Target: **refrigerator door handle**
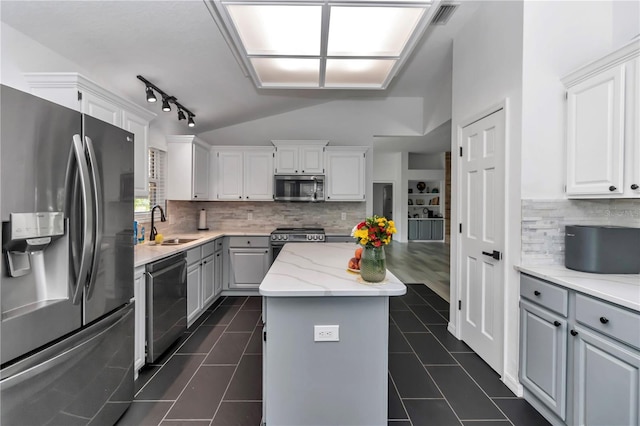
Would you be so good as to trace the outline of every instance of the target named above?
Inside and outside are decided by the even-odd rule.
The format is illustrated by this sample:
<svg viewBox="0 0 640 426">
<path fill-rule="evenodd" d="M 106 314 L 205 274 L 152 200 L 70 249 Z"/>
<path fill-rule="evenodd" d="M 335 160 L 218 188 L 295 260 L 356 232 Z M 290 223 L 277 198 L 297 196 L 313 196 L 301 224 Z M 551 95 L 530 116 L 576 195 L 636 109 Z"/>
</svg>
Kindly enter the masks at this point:
<svg viewBox="0 0 640 426">
<path fill-rule="evenodd" d="M 73 146 L 80 179 L 80 184 L 82 192 L 81 201 L 82 205 L 83 227 L 83 245 L 81 253 L 81 259 L 79 271 L 76 277 L 76 282 L 72 302 L 77 305 L 82 300 L 82 292 L 84 285 L 90 266 L 90 259 L 87 259 L 93 245 L 93 233 L 89 226 L 93 221 L 93 210 L 89 203 L 92 196 L 89 184 L 90 179 L 88 169 L 84 148 L 80 136 L 76 134 L 73 137 Z"/>
<path fill-rule="evenodd" d="M 85 135 L 85 140 L 88 156 L 88 163 L 91 174 L 93 189 L 93 207 L 94 219 L 92 223 L 93 231 L 93 244 L 91 270 L 86 297 L 90 299 L 94 289 L 97 276 L 100 258 L 102 239 L 102 197 L 101 190 L 102 186 L 98 169 L 98 164 L 92 140 Z"/>
</svg>

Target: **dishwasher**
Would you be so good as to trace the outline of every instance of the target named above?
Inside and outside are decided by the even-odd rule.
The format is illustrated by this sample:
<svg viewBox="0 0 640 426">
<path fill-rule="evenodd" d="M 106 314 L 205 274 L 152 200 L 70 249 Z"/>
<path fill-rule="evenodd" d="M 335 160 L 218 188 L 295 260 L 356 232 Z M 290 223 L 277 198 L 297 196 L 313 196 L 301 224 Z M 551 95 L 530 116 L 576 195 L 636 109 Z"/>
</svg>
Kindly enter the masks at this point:
<svg viewBox="0 0 640 426">
<path fill-rule="evenodd" d="M 147 347 L 146 359 L 147 363 L 154 363 L 187 329 L 186 313 L 187 309 L 187 293 L 186 279 L 187 262 L 184 252 L 147 265 L 146 288 L 146 325 Z"/>
</svg>

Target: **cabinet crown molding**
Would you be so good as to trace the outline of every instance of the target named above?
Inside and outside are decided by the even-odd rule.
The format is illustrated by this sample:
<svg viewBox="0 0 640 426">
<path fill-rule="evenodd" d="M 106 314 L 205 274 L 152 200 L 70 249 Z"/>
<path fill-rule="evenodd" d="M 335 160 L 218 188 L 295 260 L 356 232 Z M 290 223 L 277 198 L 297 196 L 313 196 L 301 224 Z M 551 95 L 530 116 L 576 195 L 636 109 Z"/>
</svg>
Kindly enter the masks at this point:
<svg viewBox="0 0 640 426">
<path fill-rule="evenodd" d="M 167 135 L 166 138 L 167 143 L 196 143 L 206 148 L 211 148 L 211 145 L 194 135 Z"/>
<path fill-rule="evenodd" d="M 578 68 L 561 79 L 561 81 L 567 88 L 574 85 L 608 69 L 613 68 L 634 58 L 640 56 L 640 40 L 634 40 L 627 44 L 605 56 Z"/>
<path fill-rule="evenodd" d="M 276 147 L 283 146 L 298 146 L 302 145 L 309 146 L 327 146 L 330 140 L 271 140 L 272 144 Z"/>
<path fill-rule="evenodd" d="M 31 88 L 48 88 L 71 89 L 76 89 L 82 92 L 87 92 L 110 101 L 124 110 L 131 112 L 148 121 L 152 120 L 158 115 L 129 100 L 110 91 L 105 89 L 95 82 L 86 77 L 81 74 L 73 72 L 56 72 L 54 73 L 25 73 L 23 74 L 28 83 Z"/>
</svg>

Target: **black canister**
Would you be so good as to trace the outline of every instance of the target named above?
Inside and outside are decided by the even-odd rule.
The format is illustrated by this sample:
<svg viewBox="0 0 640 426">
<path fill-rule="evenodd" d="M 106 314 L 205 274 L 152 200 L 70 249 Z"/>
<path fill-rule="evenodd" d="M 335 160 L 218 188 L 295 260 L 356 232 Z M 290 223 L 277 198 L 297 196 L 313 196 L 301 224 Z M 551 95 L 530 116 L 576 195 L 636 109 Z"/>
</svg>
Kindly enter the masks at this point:
<svg viewBox="0 0 640 426">
<path fill-rule="evenodd" d="M 612 226 L 601 226 L 567 225 L 565 231 L 565 267 L 579 271 L 604 274 L 635 274 L 640 273 L 640 228 L 636 228 Z"/>
</svg>

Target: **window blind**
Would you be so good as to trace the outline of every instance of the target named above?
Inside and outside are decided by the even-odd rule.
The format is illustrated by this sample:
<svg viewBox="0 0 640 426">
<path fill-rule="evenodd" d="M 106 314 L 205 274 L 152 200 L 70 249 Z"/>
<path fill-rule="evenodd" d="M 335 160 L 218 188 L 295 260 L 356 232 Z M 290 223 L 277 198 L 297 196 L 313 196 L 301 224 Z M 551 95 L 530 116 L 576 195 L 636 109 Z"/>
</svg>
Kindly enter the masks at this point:
<svg viewBox="0 0 640 426">
<path fill-rule="evenodd" d="M 163 209 L 166 208 L 166 152 L 160 150 L 152 147 L 149 151 L 149 180 L 149 208 L 151 208 L 158 203 Z"/>
</svg>

